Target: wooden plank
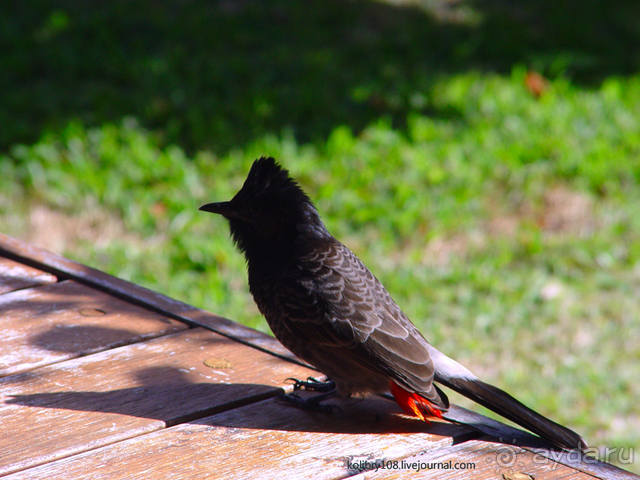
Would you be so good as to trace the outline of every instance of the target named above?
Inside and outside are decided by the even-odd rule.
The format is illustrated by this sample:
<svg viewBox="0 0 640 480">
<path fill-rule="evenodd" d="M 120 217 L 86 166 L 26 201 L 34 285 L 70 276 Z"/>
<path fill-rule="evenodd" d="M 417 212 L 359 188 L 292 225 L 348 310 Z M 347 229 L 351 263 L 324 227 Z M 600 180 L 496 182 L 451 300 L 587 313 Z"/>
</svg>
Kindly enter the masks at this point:
<svg viewBox="0 0 640 480">
<path fill-rule="evenodd" d="M 594 480 L 596 477 L 555 462 L 521 448 L 476 440 L 419 454 L 393 462 L 380 462 L 378 470 L 373 469 L 375 464 L 361 464 L 372 469 L 350 478 L 354 480 L 395 479 L 415 479 L 462 480 L 466 479 L 547 480 Z"/>
<path fill-rule="evenodd" d="M 72 281 L 65 281 L 44 286 L 14 291 L 0 296 L 0 327 L 2 334 L 0 345 L 0 377 L 97 351 L 134 342 L 187 328 L 184 324 L 123 301 L 99 291 Z"/>
<path fill-rule="evenodd" d="M 463 423 L 485 434 L 485 438 L 492 442 L 496 440 L 506 448 L 516 444 L 538 456 L 545 457 L 553 461 L 592 475 L 605 480 L 640 480 L 639 476 L 610 464 L 596 459 L 598 451 L 594 448 L 582 453 L 575 451 L 560 451 L 548 448 L 547 442 L 527 432 L 502 423 L 453 404 L 443 417 L 451 421 Z M 630 452 L 627 448 L 620 457 L 627 458 Z"/>
<path fill-rule="evenodd" d="M 4 257 L 0 257 L 0 295 L 12 291 L 56 282 L 57 278 L 51 274 L 24 264 L 19 263 Z"/>
<path fill-rule="evenodd" d="M 65 258 L 41 248 L 35 247 L 12 237 L 0 233 L 0 255 L 41 269 L 54 274 L 61 278 L 72 279 L 125 300 L 194 326 L 199 326 L 244 343 L 255 348 L 275 354 L 300 364 L 304 364 L 272 337 L 236 323 L 230 320 L 210 313 L 135 284 Z"/>
<path fill-rule="evenodd" d="M 613 465 L 597 459 L 599 451 L 595 448 L 587 450 L 588 456 L 582 455 L 575 452 L 562 452 L 530 447 L 525 447 L 525 449 L 540 457 L 546 458 L 550 461 L 556 462 L 580 471 L 587 473 L 604 480 L 640 480 L 640 475 L 624 470 Z M 628 461 L 634 458 L 627 458 L 634 453 L 634 447 L 628 447 L 624 449 L 617 448 L 611 449 L 611 453 L 622 452 L 623 454 L 617 458 L 623 459 Z"/>
<path fill-rule="evenodd" d="M 294 364 L 241 345 L 234 341 L 201 329 L 189 329 L 178 333 L 97 353 L 0 379 L 0 475 L 20 470 L 178 423 L 205 416 L 218 411 L 278 394 L 278 387 L 290 376 L 306 376 L 313 372 Z"/>
<path fill-rule="evenodd" d="M 430 425 L 416 419 L 401 415 L 393 402 L 378 398 L 364 401 L 344 401 L 339 403 L 341 409 L 333 413 L 311 413 L 291 407 L 279 399 L 271 399 L 121 442 L 103 448 L 20 472 L 19 478 L 28 479 L 68 478 L 117 479 L 223 479 L 284 478 L 316 480 L 342 478 L 353 473 L 346 461 L 376 458 L 400 458 L 426 450 L 435 450 L 451 444 L 469 430 L 448 423 L 434 422 Z"/>
<path fill-rule="evenodd" d="M 276 353 L 282 357 L 297 361 L 295 357 L 271 337 L 212 314 L 208 313 L 141 287 L 63 258 L 44 250 L 33 247 L 0 233 L 0 254 L 32 265 L 65 278 L 71 278 L 111 293 L 119 297 L 162 313 L 167 316 L 194 325 L 198 325 L 262 350 Z M 528 446 L 537 442 L 530 437 L 505 426 L 498 428 L 488 419 L 478 420 L 479 415 L 474 414 L 474 418 L 469 423 L 483 431 L 494 434 L 498 433 L 500 437 L 507 436 L 514 441 L 521 442 Z M 617 468 L 602 463 L 598 470 L 606 478 L 617 478 Z M 463 421 L 469 414 L 462 412 L 462 416 L 456 420 Z M 608 471 L 609 467 L 614 470 Z"/>
</svg>

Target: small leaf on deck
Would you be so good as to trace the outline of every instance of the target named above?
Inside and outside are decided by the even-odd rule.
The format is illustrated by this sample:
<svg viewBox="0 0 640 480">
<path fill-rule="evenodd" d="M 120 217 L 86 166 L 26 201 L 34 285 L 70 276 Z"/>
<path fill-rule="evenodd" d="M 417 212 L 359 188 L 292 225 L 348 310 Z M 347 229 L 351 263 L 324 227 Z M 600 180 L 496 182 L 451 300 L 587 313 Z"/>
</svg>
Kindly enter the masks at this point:
<svg viewBox="0 0 640 480">
<path fill-rule="evenodd" d="M 232 364 L 229 360 L 222 358 L 217 358 L 212 357 L 203 361 L 204 365 L 210 368 L 215 369 L 230 369 L 234 366 Z"/>
</svg>

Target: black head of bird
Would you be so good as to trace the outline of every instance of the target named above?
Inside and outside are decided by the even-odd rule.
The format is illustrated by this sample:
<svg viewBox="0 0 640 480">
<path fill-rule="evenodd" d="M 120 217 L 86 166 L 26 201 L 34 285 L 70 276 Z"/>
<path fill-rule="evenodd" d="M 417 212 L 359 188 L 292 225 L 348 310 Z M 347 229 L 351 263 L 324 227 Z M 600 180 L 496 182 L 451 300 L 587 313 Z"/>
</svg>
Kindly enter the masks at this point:
<svg viewBox="0 0 640 480">
<path fill-rule="evenodd" d="M 321 238 L 329 235 L 318 215 L 317 211 L 308 197 L 290 176 L 288 171 L 281 167 L 272 157 L 262 157 L 254 162 L 241 189 L 230 201 L 210 203 L 201 206 L 200 210 L 219 214 L 228 219 L 233 240 L 249 261 L 267 255 L 272 258 L 285 256 L 296 249 L 297 244 L 307 238 L 316 237 Z"/>
</svg>

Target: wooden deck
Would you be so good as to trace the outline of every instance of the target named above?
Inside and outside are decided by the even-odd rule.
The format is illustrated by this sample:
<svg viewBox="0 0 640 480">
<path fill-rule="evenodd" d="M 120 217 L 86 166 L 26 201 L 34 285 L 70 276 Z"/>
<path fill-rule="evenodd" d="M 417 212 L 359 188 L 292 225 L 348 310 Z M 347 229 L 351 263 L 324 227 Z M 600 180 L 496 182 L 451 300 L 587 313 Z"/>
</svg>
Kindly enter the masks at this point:
<svg viewBox="0 0 640 480">
<path fill-rule="evenodd" d="M 302 411 L 278 399 L 282 391 L 291 388 L 286 379 L 318 374 L 302 364 L 271 337 L 156 293 L 0 234 L 0 322 L 3 335 L 0 350 L 0 475 L 7 479 L 95 479 L 314 478 L 400 478 L 594 479 L 640 478 L 610 465 L 573 454 L 550 451 L 535 437 L 457 407 L 446 417 L 466 423 L 434 422 L 429 425 L 401 414 L 393 402 L 383 398 L 343 401 L 332 414 Z M 383 467 L 375 470 L 374 462 L 384 462 Z"/>
</svg>

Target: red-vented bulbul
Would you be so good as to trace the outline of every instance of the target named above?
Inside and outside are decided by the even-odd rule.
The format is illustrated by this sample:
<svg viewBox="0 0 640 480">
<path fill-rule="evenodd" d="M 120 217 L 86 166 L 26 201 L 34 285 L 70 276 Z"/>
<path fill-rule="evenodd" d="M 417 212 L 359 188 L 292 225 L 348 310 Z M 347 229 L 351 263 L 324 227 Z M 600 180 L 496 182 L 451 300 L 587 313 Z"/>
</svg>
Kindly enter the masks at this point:
<svg viewBox="0 0 640 480">
<path fill-rule="evenodd" d="M 229 222 L 232 238 L 247 260 L 250 291 L 273 332 L 280 342 L 295 354 L 327 375 L 335 384 L 339 394 L 391 392 L 404 410 L 423 419 L 430 415 L 440 416 L 449 406 L 447 396 L 432 382 L 437 381 L 539 435 L 558 447 L 581 450 L 587 446 L 579 435 L 533 411 L 500 389 L 480 380 L 466 368 L 433 347 L 402 312 L 385 288 L 353 253 L 329 233 L 309 198 L 283 168 L 272 158 L 260 158 L 254 162 L 243 187 L 230 201 L 206 204 L 199 209 L 223 215 Z"/>
</svg>

